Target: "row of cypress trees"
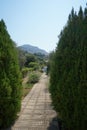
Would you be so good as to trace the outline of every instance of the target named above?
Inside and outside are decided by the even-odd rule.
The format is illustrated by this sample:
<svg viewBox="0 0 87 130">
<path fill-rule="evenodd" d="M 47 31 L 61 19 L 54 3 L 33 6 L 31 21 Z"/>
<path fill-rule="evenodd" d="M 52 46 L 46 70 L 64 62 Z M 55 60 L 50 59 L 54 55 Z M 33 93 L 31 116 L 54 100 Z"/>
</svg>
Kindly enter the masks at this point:
<svg viewBox="0 0 87 130">
<path fill-rule="evenodd" d="M 9 35 L 5 24 L 3 20 L 1 20 L 0 23 L 0 129 L 6 127 L 7 127 L 15 120 L 17 113 L 20 109 L 21 105 L 21 77 L 19 69 L 17 54 L 17 52 L 16 47 L 14 43 L 10 37 L 10 35 Z"/>
<path fill-rule="evenodd" d="M 62 120 L 64 130 L 86 130 L 87 128 L 87 8 L 85 8 L 83 12 L 82 8 L 81 6 L 78 13 L 76 13 L 73 8 L 70 15 L 69 15 L 67 23 L 63 30 L 61 32 L 59 37 L 59 41 L 55 52 L 52 54 L 51 55 L 50 64 L 51 62 L 51 68 L 50 77 L 51 75 L 50 82 L 50 90 L 54 106 L 59 115 Z"/>
</svg>

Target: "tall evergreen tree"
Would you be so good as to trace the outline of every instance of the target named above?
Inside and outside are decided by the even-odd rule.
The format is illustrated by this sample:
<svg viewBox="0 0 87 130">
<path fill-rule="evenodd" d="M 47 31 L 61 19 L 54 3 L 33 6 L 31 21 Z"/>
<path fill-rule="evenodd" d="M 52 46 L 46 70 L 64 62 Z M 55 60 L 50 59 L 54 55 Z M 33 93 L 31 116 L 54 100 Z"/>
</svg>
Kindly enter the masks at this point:
<svg viewBox="0 0 87 130">
<path fill-rule="evenodd" d="M 15 45 L 11 39 L 9 34 L 8 33 L 6 26 L 3 20 L 1 20 L 0 23 L 0 128 L 8 127 L 14 120 L 16 117 L 17 113 L 20 109 L 21 105 L 21 77 L 18 64 L 16 48 Z"/>
<path fill-rule="evenodd" d="M 73 8 L 72 10 L 68 20 L 67 24 L 62 31 L 62 32 L 59 38 L 59 42 L 57 46 L 53 60 L 53 62 L 51 62 L 51 76 L 50 80 L 51 84 L 50 89 L 53 101 L 53 103 L 57 112 L 58 112 L 62 120 L 63 120 L 64 130 L 85 130 L 87 127 L 87 123 L 86 125 L 87 119 L 87 111 L 86 113 L 87 107 L 87 39 L 86 41 L 87 37 L 87 8 L 85 8 L 84 13 L 81 6 L 77 15 Z"/>
</svg>

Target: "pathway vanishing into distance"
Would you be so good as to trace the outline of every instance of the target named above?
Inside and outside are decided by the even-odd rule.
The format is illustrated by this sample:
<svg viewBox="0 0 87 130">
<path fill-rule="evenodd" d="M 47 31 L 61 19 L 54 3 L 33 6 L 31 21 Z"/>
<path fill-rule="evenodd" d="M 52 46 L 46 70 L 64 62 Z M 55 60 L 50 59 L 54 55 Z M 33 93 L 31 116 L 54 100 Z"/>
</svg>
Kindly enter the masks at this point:
<svg viewBox="0 0 87 130">
<path fill-rule="evenodd" d="M 59 130 L 58 127 L 57 117 L 56 117 L 57 115 L 55 111 L 54 111 L 52 106 L 51 103 L 50 93 L 49 93 L 47 85 L 48 83 L 48 77 L 44 74 L 43 73 L 40 79 L 39 83 L 35 84 L 34 86 L 27 96 L 23 99 L 22 104 L 21 113 L 20 111 L 19 117 L 15 123 L 12 127 L 11 130 Z"/>
</svg>

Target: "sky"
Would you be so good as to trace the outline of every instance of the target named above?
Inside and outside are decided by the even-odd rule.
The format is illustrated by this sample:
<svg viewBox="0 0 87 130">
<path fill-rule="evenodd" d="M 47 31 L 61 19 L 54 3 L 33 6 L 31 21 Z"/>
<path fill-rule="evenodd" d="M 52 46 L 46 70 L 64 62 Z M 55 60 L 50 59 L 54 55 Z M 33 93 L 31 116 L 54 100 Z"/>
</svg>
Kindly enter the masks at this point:
<svg viewBox="0 0 87 130">
<path fill-rule="evenodd" d="M 0 20 L 3 19 L 7 27 L 8 32 L 10 35 L 13 41 L 17 42 L 17 46 L 23 45 L 24 44 L 28 44 L 39 47 L 39 48 L 44 49 L 49 52 L 55 50 L 56 47 L 58 43 L 58 36 L 63 28 L 66 24 L 68 19 L 68 15 L 70 14 L 72 7 L 74 7 L 74 10 L 78 12 L 80 6 L 84 7 L 83 8 L 83 10 L 86 6 L 86 0 L 0 0 Z"/>
</svg>

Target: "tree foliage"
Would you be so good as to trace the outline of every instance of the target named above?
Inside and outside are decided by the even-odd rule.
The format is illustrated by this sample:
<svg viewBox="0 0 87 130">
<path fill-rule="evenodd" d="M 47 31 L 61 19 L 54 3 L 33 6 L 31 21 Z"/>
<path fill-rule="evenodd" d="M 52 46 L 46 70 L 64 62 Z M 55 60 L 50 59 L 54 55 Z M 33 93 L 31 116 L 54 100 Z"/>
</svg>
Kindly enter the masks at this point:
<svg viewBox="0 0 87 130">
<path fill-rule="evenodd" d="M 21 69 L 25 66 L 26 58 L 26 52 L 22 50 L 19 48 L 17 48 L 18 52 L 18 57 L 20 69 Z"/>
<path fill-rule="evenodd" d="M 28 54 L 26 55 L 26 59 L 25 66 L 28 67 L 29 67 L 29 63 L 34 62 L 36 61 L 36 57 L 32 54 Z"/>
<path fill-rule="evenodd" d="M 60 117 L 63 121 L 64 129 L 71 130 L 85 130 L 87 127 L 87 8 L 83 11 L 81 7 L 77 15 L 73 8 L 70 15 L 68 19 L 67 24 L 61 32 L 60 36 L 59 37 L 59 41 L 54 55 L 51 61 L 51 74 L 50 83 L 51 81 L 50 89 L 52 97 L 53 103 L 57 112 L 59 112 Z"/>
<path fill-rule="evenodd" d="M 16 117 L 17 113 L 20 109 L 21 103 L 21 76 L 19 70 L 18 62 L 17 57 L 17 53 L 15 45 L 11 39 L 9 35 L 5 24 L 3 20 L 1 20 L 0 23 L 0 130 L 3 126 L 3 128 L 6 127 L 7 127 L 13 122 Z"/>
<path fill-rule="evenodd" d="M 35 62 L 30 62 L 29 67 L 33 69 L 34 70 L 39 70 L 39 63 Z"/>
</svg>

